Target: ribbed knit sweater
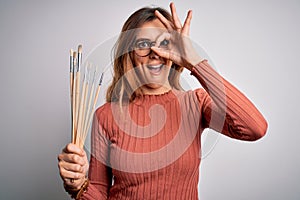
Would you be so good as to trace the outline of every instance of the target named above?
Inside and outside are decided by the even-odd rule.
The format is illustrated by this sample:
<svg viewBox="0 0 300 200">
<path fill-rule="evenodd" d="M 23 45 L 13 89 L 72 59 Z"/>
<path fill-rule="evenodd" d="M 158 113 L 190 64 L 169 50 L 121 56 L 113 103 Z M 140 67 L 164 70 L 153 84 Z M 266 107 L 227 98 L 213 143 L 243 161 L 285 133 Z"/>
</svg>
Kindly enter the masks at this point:
<svg viewBox="0 0 300 200">
<path fill-rule="evenodd" d="M 130 200 L 141 199 L 146 200 L 151 199 L 155 200 L 176 199 L 188 200 L 198 199 L 199 166 L 201 159 L 201 134 L 205 128 L 211 128 L 223 134 L 236 139 L 252 141 L 258 139 L 264 135 L 267 129 L 267 122 L 251 102 L 238 90 L 223 78 L 204 60 L 192 69 L 191 74 L 196 77 L 204 88 L 191 91 L 180 91 L 173 89 L 166 93 L 158 95 L 145 95 L 137 98 L 132 102 L 121 107 L 116 103 L 107 103 L 96 110 L 92 130 L 92 144 L 89 174 L 90 184 L 81 199 L 103 199 Z"/>
</svg>

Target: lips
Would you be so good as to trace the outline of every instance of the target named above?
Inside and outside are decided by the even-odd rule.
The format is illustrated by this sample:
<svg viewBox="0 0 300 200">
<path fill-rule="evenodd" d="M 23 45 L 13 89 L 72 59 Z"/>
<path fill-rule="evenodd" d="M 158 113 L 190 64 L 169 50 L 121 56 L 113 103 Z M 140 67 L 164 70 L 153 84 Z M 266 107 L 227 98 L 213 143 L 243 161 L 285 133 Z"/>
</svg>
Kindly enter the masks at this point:
<svg viewBox="0 0 300 200">
<path fill-rule="evenodd" d="M 151 74 L 155 75 L 159 75 L 163 66 L 163 64 L 158 64 L 160 65 L 151 65 L 147 66 L 147 67 Z"/>
</svg>

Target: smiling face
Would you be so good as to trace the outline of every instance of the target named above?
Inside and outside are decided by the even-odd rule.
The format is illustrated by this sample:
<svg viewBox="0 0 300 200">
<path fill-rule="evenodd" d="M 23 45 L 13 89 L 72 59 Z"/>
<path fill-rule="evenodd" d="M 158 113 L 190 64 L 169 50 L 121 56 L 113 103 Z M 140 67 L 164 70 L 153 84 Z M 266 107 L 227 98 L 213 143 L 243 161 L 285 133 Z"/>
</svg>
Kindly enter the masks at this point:
<svg viewBox="0 0 300 200">
<path fill-rule="evenodd" d="M 140 28 L 136 36 L 136 40 L 134 53 L 133 57 L 134 63 L 136 68 L 139 73 L 140 77 L 145 84 L 142 88 L 144 94 L 161 94 L 166 92 L 170 90 L 171 88 L 168 78 L 172 61 L 162 58 L 152 51 L 149 52 L 149 46 L 153 45 L 158 46 L 161 48 L 167 48 L 168 42 L 167 40 L 162 41 L 160 44 L 156 44 L 155 42 L 159 36 L 163 33 L 167 31 L 164 25 L 157 19 L 149 22 L 144 23 Z"/>
</svg>

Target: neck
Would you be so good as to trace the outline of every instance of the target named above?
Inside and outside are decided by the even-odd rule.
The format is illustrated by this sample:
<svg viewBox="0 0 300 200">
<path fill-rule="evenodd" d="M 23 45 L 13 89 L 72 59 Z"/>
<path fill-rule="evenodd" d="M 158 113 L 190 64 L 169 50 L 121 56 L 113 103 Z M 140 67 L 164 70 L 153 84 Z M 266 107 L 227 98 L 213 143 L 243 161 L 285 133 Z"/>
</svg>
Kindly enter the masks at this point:
<svg viewBox="0 0 300 200">
<path fill-rule="evenodd" d="M 172 88 L 169 83 L 168 84 L 162 85 L 161 85 L 158 87 L 154 87 L 154 85 L 148 85 L 142 86 L 142 88 L 143 94 L 152 95 L 156 95 L 163 94 L 171 90 Z"/>
</svg>

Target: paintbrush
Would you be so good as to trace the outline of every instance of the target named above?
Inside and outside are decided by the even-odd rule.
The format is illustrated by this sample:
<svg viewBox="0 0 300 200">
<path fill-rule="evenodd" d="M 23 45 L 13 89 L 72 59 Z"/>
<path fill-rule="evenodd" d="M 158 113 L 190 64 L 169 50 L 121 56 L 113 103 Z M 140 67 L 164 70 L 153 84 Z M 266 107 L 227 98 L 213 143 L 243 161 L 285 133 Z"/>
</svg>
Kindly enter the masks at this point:
<svg viewBox="0 0 300 200">
<path fill-rule="evenodd" d="M 71 100 L 72 132 L 72 142 L 82 148 L 84 144 L 87 134 L 91 124 L 92 118 L 94 113 L 100 90 L 103 79 L 104 71 L 101 75 L 97 89 L 95 90 L 96 80 L 97 74 L 96 76 L 97 67 L 95 70 L 91 82 L 91 64 L 87 64 L 85 67 L 83 79 L 81 81 L 81 75 L 82 53 L 82 45 L 78 45 L 78 53 L 71 49 L 70 52 L 70 96 Z"/>
<path fill-rule="evenodd" d="M 88 130 L 87 131 L 88 127 L 88 119 L 91 111 L 90 110 L 91 108 L 92 98 L 94 94 L 95 84 L 97 69 L 97 67 L 94 72 L 93 78 L 92 80 L 92 84 L 90 88 L 89 97 L 88 103 L 86 111 L 85 120 L 84 127 L 83 131 L 84 129 L 84 133 L 86 133 Z"/>
<path fill-rule="evenodd" d="M 76 102 L 78 94 L 77 94 L 76 90 L 77 86 L 79 83 L 77 80 L 77 69 L 78 71 L 77 62 L 77 52 L 74 51 L 73 54 L 73 102 L 72 100 L 73 114 L 72 112 L 73 116 L 72 125 L 73 129 L 72 136 L 72 143 L 76 144 L 75 143 L 77 128 L 77 113 Z"/>
<path fill-rule="evenodd" d="M 70 64 L 69 62 L 70 66 L 70 94 L 71 110 L 71 120 L 72 128 L 71 126 L 72 132 L 72 139 L 73 137 L 74 128 L 73 126 L 74 122 L 73 124 L 73 74 L 74 70 L 73 55 L 73 51 L 71 48 L 70 53 Z"/>
<path fill-rule="evenodd" d="M 76 84 L 75 97 L 76 95 L 75 104 L 75 108 L 76 112 L 75 115 L 75 145 L 77 142 L 78 126 L 79 111 L 80 97 L 80 76 L 81 76 L 80 72 L 81 66 L 82 50 L 82 46 L 80 45 L 78 46 L 77 61 L 77 68 L 75 80 Z"/>
<path fill-rule="evenodd" d="M 92 109 L 90 111 L 88 119 L 88 123 L 86 131 L 85 131 L 83 136 L 82 139 L 80 146 L 82 148 L 83 148 L 84 142 L 86 138 L 88 130 L 90 127 L 91 122 L 93 115 L 96 105 L 98 98 L 98 97 L 101 87 L 103 79 L 104 72 L 103 74 L 102 72 L 99 82 L 95 95 Z"/>
<path fill-rule="evenodd" d="M 79 141 L 77 142 L 81 141 L 81 140 L 83 133 L 84 122 L 85 120 L 84 118 L 85 114 L 85 110 L 87 94 L 88 88 L 88 65 L 86 65 L 85 68 L 85 70 L 81 93 L 80 106 L 79 110 L 78 125 L 77 131 L 78 139 Z"/>
</svg>

